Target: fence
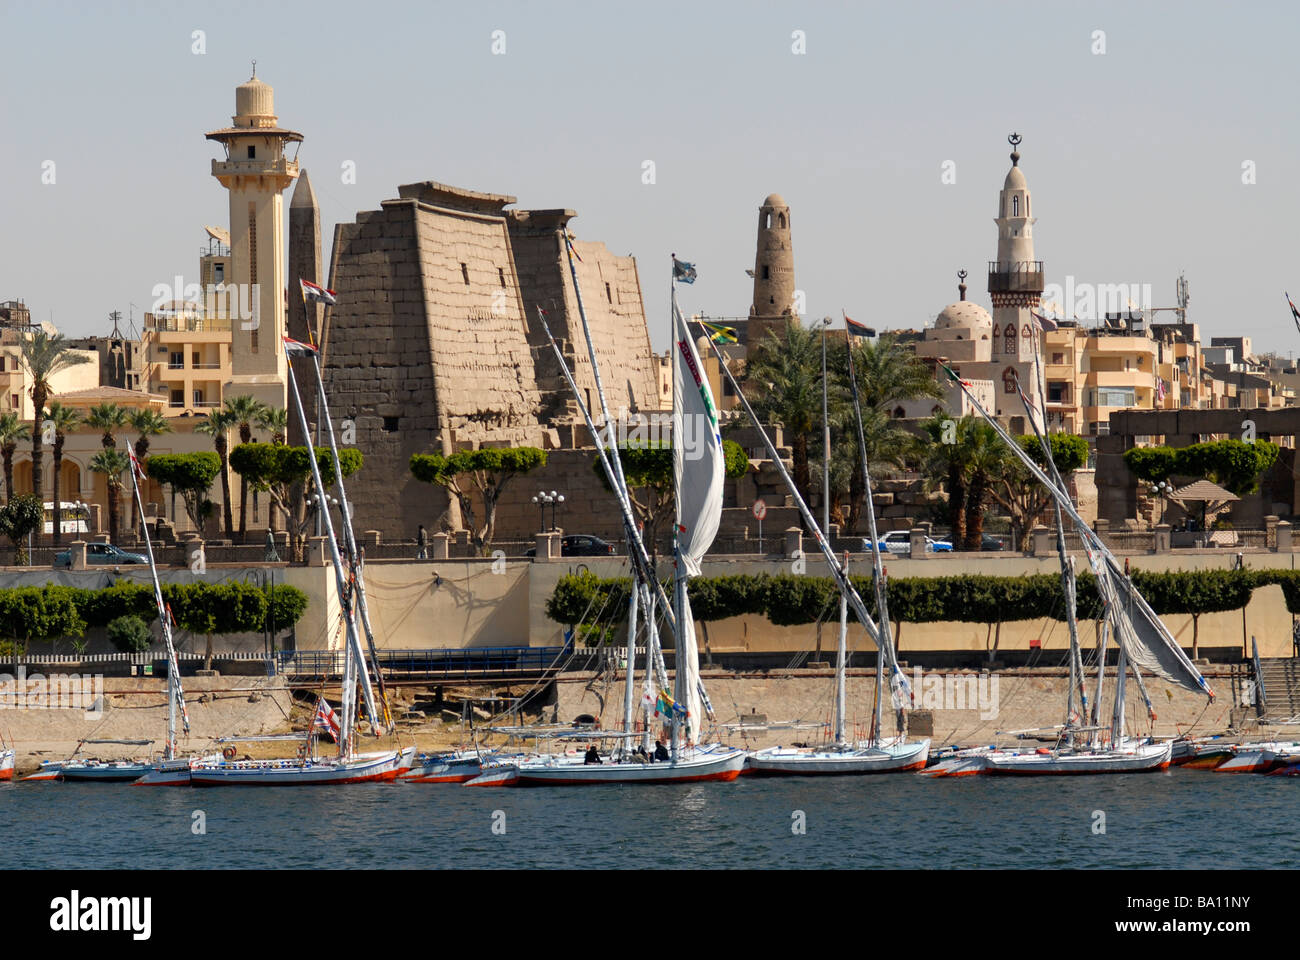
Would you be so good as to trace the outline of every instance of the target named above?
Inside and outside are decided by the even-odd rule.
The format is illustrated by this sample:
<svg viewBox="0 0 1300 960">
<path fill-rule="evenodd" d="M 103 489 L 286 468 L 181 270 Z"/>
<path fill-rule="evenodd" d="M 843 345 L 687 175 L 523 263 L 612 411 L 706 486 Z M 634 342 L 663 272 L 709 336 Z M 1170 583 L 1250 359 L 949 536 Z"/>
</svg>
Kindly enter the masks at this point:
<svg viewBox="0 0 1300 960">
<path fill-rule="evenodd" d="M 378 665 L 387 677 L 397 674 L 434 674 L 450 678 L 462 676 L 468 679 L 484 674 L 537 674 L 559 669 L 574 652 L 571 642 L 561 647 L 484 647 L 451 649 L 385 650 L 377 652 Z M 345 655 L 343 651 L 280 651 L 276 656 L 280 672 L 286 675 L 334 676 L 342 674 Z"/>
</svg>

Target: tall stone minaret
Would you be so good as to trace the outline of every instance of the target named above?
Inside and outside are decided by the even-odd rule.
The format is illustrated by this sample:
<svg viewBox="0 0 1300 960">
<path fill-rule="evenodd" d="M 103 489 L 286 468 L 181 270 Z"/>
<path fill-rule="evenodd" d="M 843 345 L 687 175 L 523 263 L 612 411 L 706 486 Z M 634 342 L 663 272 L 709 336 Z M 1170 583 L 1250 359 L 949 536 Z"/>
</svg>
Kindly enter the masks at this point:
<svg viewBox="0 0 1300 960">
<path fill-rule="evenodd" d="M 757 345 L 770 330 L 779 329 L 787 319 L 798 321 L 794 300 L 795 288 L 789 207 L 780 195 L 772 194 L 766 198 L 759 212 L 754 279 L 754 293 L 745 335 L 747 345 L 752 348 Z"/>
<path fill-rule="evenodd" d="M 246 394 L 278 409 L 286 406 L 286 361 L 282 340 L 286 319 L 286 288 L 282 192 L 298 177 L 298 164 L 285 155 L 286 144 L 302 142 L 302 134 L 277 127 L 271 87 L 255 77 L 255 65 L 253 78 L 236 88 L 236 110 L 231 127 L 209 132 L 206 137 L 224 145 L 225 159 L 212 161 L 212 174 L 229 191 L 232 270 L 228 282 L 236 285 L 238 301 L 232 295 L 231 381 L 223 385 L 224 397 Z"/>
<path fill-rule="evenodd" d="M 1016 390 L 1016 379 L 1035 407 L 1042 409 L 1035 360 L 1041 341 L 1041 331 L 1031 312 L 1037 309 L 1044 286 L 1042 263 L 1035 260 L 1032 230 L 1035 219 L 1031 216 L 1030 195 L 1024 175 L 1018 165 L 1020 136 L 1014 133 L 1008 138 L 1014 149 L 1010 156 L 1012 165 L 999 196 L 997 260 L 989 266 L 988 287 L 992 302 L 993 334 L 991 359 L 995 364 L 996 415 L 1016 426 L 1014 418 L 1020 418 L 1021 432 L 1029 432 L 1025 409 Z"/>
<path fill-rule="evenodd" d="M 306 170 L 302 169 L 290 201 L 287 291 L 287 335 L 297 341 L 320 343 L 322 305 L 314 303 L 304 303 L 300 293 L 300 278 L 324 286 L 321 276 L 321 236 L 319 207 Z M 298 384 L 311 383 L 313 375 L 308 358 L 291 359 Z M 291 445 L 306 445 L 306 440 L 296 416 L 291 414 L 288 440 Z M 302 390 L 303 402 L 308 418 L 314 421 L 317 404 L 315 390 Z"/>
</svg>

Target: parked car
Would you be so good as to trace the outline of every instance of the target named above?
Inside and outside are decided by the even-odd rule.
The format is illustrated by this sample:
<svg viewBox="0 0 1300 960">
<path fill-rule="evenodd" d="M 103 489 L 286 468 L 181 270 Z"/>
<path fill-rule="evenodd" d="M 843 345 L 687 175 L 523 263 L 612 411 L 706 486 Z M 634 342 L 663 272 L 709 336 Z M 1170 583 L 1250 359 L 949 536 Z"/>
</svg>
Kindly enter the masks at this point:
<svg viewBox="0 0 1300 960">
<path fill-rule="evenodd" d="M 86 549 L 88 565 L 119 565 L 148 564 L 148 559 L 144 555 L 126 552 L 111 544 L 99 543 L 89 543 Z M 71 567 L 71 549 L 57 553 L 53 564 L 54 568 Z"/>
<path fill-rule="evenodd" d="M 561 556 L 565 557 L 590 556 L 609 556 L 615 553 L 614 546 L 608 542 L 592 535 L 567 535 L 562 538 L 561 545 Z M 534 557 L 536 553 L 535 547 L 526 551 L 525 556 Z"/>
<path fill-rule="evenodd" d="M 1006 549 L 1006 542 L 999 538 L 986 535 L 982 535 L 980 551 L 1001 551 Z"/>
<path fill-rule="evenodd" d="M 890 532 L 881 537 L 878 544 L 879 550 L 897 554 L 910 554 L 910 532 L 905 530 Z M 937 540 L 926 536 L 926 552 L 952 552 L 953 546 L 949 541 Z M 871 552 L 870 540 L 863 538 L 862 547 L 863 552 Z"/>
</svg>

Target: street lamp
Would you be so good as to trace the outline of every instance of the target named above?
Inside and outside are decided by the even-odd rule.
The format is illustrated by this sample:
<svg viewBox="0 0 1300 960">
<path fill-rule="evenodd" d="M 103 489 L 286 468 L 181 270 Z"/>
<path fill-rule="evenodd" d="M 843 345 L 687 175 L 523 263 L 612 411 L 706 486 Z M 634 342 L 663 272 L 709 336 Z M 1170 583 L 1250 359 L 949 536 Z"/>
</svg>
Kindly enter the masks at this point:
<svg viewBox="0 0 1300 960">
<path fill-rule="evenodd" d="M 551 496 L 544 491 L 539 491 L 538 494 L 532 497 L 532 502 L 539 505 L 539 521 L 542 532 L 546 532 L 545 513 L 545 507 Z"/>
<path fill-rule="evenodd" d="M 1159 498 L 1161 504 L 1159 524 L 1163 524 L 1165 517 L 1165 507 L 1168 496 L 1173 492 L 1173 486 L 1166 481 L 1161 481 L 1151 485 L 1150 492 L 1153 497 Z"/>
</svg>

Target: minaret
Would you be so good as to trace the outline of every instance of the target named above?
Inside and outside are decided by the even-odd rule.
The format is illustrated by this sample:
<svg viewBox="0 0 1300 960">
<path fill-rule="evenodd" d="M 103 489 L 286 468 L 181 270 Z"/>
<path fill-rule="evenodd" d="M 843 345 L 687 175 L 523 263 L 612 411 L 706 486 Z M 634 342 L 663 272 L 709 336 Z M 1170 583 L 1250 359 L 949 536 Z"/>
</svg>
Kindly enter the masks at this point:
<svg viewBox="0 0 1300 960">
<path fill-rule="evenodd" d="M 236 88 L 236 110 L 231 127 L 209 132 L 207 138 L 224 144 L 225 159 L 212 161 L 212 174 L 229 191 L 232 270 L 228 284 L 235 284 L 232 300 L 231 380 L 223 386 L 223 396 L 249 394 L 272 407 L 286 407 L 286 361 L 281 338 L 285 329 L 285 294 L 286 288 L 282 193 L 298 175 L 298 164 L 285 155 L 286 144 L 302 142 L 302 134 L 277 127 L 272 88 L 255 77 L 255 65 L 253 78 Z"/>
<path fill-rule="evenodd" d="M 769 330 L 780 329 L 786 319 L 798 321 L 794 302 L 795 290 L 789 207 L 779 194 L 769 195 L 760 208 L 757 237 L 753 301 L 745 331 L 745 341 L 751 348 L 759 343 Z"/>
<path fill-rule="evenodd" d="M 1040 344 L 1040 330 L 1031 312 L 1038 307 L 1044 285 L 1042 262 L 1035 260 L 1032 230 L 1035 219 L 1031 216 L 1030 195 L 1024 175 L 1018 165 L 1020 136 L 1014 132 L 1008 139 L 1013 148 L 1010 158 L 1012 163 L 999 196 L 997 260 L 989 264 L 988 287 L 992 302 L 993 330 L 991 359 L 995 365 L 996 414 L 1007 421 L 1018 416 L 1024 424 L 1025 410 L 1016 390 L 1016 380 L 1034 405 L 1042 408 L 1035 359 Z M 1027 423 L 1021 432 L 1029 432 Z"/>
<path fill-rule="evenodd" d="M 303 342 L 320 343 L 320 326 L 322 306 L 316 303 L 305 304 L 300 294 L 299 279 L 305 279 L 321 285 L 321 236 L 319 207 L 306 170 L 302 169 L 292 195 L 289 211 L 287 325 L 288 337 Z M 310 362 L 308 358 L 290 359 L 299 383 L 311 383 Z M 287 441 L 292 445 L 305 445 L 306 441 L 296 417 L 291 417 Z M 303 398 L 308 419 L 314 419 L 316 400 L 315 391 L 308 391 Z"/>
</svg>

